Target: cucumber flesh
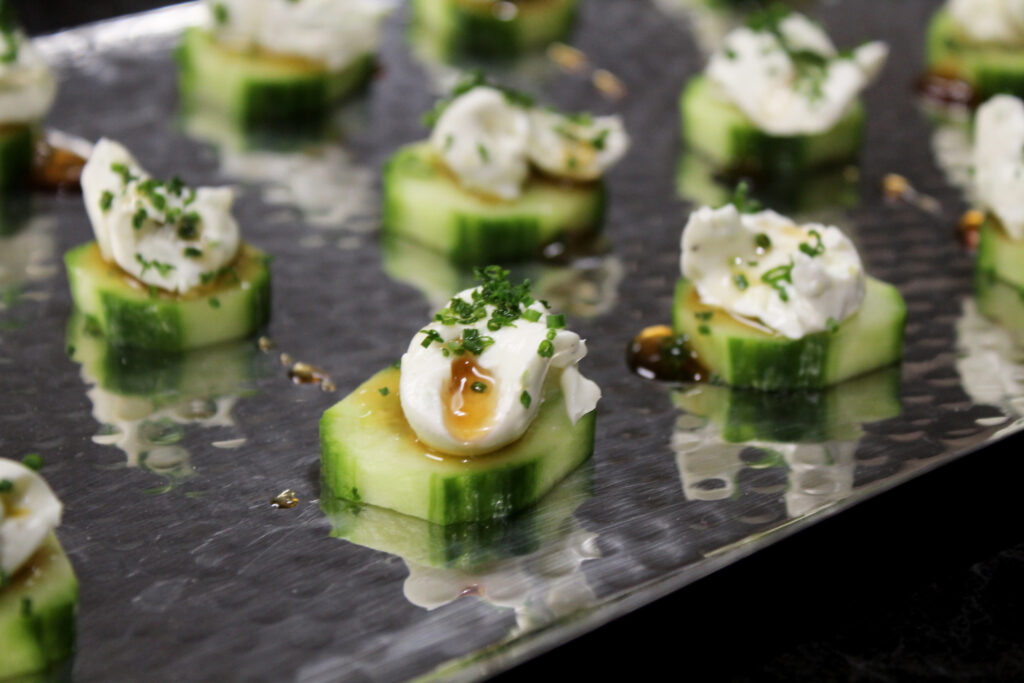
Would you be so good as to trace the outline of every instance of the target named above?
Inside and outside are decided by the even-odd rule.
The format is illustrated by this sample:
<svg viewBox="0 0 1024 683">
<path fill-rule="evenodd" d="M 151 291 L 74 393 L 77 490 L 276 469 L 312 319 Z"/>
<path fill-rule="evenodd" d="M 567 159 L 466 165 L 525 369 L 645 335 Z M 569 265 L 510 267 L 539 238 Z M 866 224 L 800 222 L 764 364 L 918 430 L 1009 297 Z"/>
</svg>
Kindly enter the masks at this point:
<svg viewBox="0 0 1024 683">
<path fill-rule="evenodd" d="M 560 241 L 574 242 L 600 233 L 604 216 L 605 194 L 603 183 L 574 183 L 555 180 L 535 174 L 527 182 L 520 197 L 512 201 L 488 198 L 462 188 L 452 174 L 441 164 L 428 142 L 422 142 L 400 148 L 384 168 L 383 192 L 384 210 L 383 229 L 385 236 L 403 236 L 448 256 L 453 262 L 471 265 L 478 265 L 527 259 L 540 255 L 546 245 Z"/>
<path fill-rule="evenodd" d="M 571 30 L 577 13 L 578 0 L 533 0 L 514 5 L 515 12 L 503 16 L 502 11 L 508 11 L 508 3 L 499 3 L 492 0 L 413 0 L 411 5 L 414 28 L 419 35 L 426 37 L 443 47 L 443 52 L 449 56 L 466 56 L 496 59 L 512 58 L 565 38 Z"/>
<path fill-rule="evenodd" d="M 434 453 L 420 444 L 403 415 L 399 395 L 400 369 L 388 368 L 377 374 L 323 414 L 320 424 L 322 482 L 338 497 L 389 509 L 441 525 L 463 522 L 483 521 L 509 516 L 532 505 L 593 453 L 595 418 L 593 411 L 572 425 L 556 382 L 548 381 L 543 405 L 528 432 L 514 443 L 488 455 L 465 459 Z M 380 392 L 386 386 L 387 396 Z"/>
<path fill-rule="evenodd" d="M 987 317 L 995 321 L 1010 332 L 1019 344 L 1024 345 L 1024 287 L 1007 283 L 993 276 L 992 272 L 979 269 L 975 271 L 974 291 L 978 310 Z"/>
<path fill-rule="evenodd" d="M 72 567 L 55 536 L 51 534 L 27 565 L 10 578 L 10 584 L 0 591 L 0 679 L 40 672 L 71 655 L 74 649 L 78 586 Z"/>
<path fill-rule="evenodd" d="M 775 390 L 826 387 L 874 370 L 898 363 L 902 356 L 906 306 L 896 287 L 868 277 L 865 300 L 859 311 L 841 323 L 836 331 L 815 333 L 796 340 L 761 330 L 738 320 L 723 310 L 700 303 L 695 285 L 681 278 L 675 291 L 674 326 L 676 333 L 685 335 L 704 366 L 726 384 L 763 390 Z"/>
<path fill-rule="evenodd" d="M 0 126 L 0 190 L 9 190 L 23 187 L 28 184 L 31 173 L 37 132 L 33 126 L 21 124 Z"/>
<path fill-rule="evenodd" d="M 975 43 L 971 41 L 956 23 L 949 11 L 943 8 L 936 12 L 929 24 L 926 36 L 927 61 L 931 72 L 967 82 L 974 88 L 976 101 L 981 102 L 998 93 L 1006 93 L 1024 97 L 1024 55 L 1019 47 Z"/>
<path fill-rule="evenodd" d="M 375 68 L 375 57 L 369 54 L 361 56 L 341 70 L 328 70 L 322 63 L 303 58 L 257 52 L 242 52 L 222 47 L 208 31 L 192 27 L 186 31 L 176 54 L 179 68 L 179 88 L 185 102 L 219 109 L 231 118 L 245 124 L 270 124 L 320 116 L 328 112 L 332 105 L 350 95 L 367 83 Z"/>
<path fill-rule="evenodd" d="M 184 295 L 177 295 L 147 287 L 115 265 L 104 260 L 95 241 L 69 250 L 64 258 L 75 306 L 115 345 L 169 351 L 179 351 L 249 336 L 268 322 L 270 310 L 270 272 L 266 254 L 250 246 L 243 245 L 234 264 L 212 282 Z"/>
<path fill-rule="evenodd" d="M 1006 234 L 998 220 L 989 215 L 980 230 L 976 264 L 976 268 L 979 272 L 986 273 L 1017 288 L 1024 288 L 1024 240 L 1014 240 Z"/>
<path fill-rule="evenodd" d="M 704 156 L 716 167 L 735 174 L 772 177 L 799 175 L 813 169 L 854 162 L 858 158 L 866 115 L 862 103 L 858 100 L 832 129 L 821 134 L 790 136 L 773 136 L 760 131 L 739 108 L 727 101 L 710 79 L 702 74 L 690 79 L 683 91 L 680 100 L 681 122 L 684 141 L 688 149 Z"/>
</svg>

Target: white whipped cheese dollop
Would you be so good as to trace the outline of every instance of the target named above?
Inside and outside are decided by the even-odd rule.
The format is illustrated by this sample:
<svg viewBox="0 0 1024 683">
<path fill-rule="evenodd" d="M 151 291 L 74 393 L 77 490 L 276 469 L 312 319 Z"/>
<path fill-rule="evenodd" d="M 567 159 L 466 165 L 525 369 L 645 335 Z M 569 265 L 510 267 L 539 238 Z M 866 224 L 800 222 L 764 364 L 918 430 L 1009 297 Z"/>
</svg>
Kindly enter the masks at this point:
<svg viewBox="0 0 1024 683">
<path fill-rule="evenodd" d="M 799 13 L 790 13 L 778 22 L 777 31 L 742 27 L 729 33 L 720 49 L 714 53 L 707 68 L 707 76 L 718 86 L 724 97 L 735 104 L 760 129 L 772 135 L 801 135 L 821 133 L 830 130 L 849 110 L 860 93 L 877 77 L 888 55 L 888 47 L 879 41 L 867 43 L 847 53 L 839 53 L 825 32 L 817 25 Z"/>
<path fill-rule="evenodd" d="M 1010 95 L 997 95 L 981 106 L 976 113 L 973 159 L 975 193 L 982 206 L 998 218 L 1008 235 L 1017 240 L 1024 239 L 1024 132 L 1024 102 Z"/>
<path fill-rule="evenodd" d="M 401 361 L 400 400 L 406 420 L 422 442 L 440 452 L 468 456 L 487 454 L 517 440 L 527 431 L 540 409 L 549 377 L 559 381 L 570 421 L 574 424 L 584 415 L 594 410 L 601 395 L 600 387 L 580 373 L 576 365 L 587 353 L 586 343 L 577 334 L 566 329 L 548 327 L 549 313 L 542 303 L 534 302 L 525 308 L 525 314 L 536 319 L 519 318 L 511 325 L 491 331 L 487 326 L 495 308 L 487 304 L 485 317 L 468 324 L 446 324 L 437 320 L 415 335 Z M 481 427 L 468 439 L 452 433 L 445 413 L 462 405 L 451 401 L 449 388 L 453 380 L 453 362 L 471 359 L 492 382 L 485 391 L 492 392 L 490 414 L 480 416 Z M 445 353 L 446 344 L 466 338 L 466 330 L 476 330 L 479 335 L 494 340 L 478 355 Z M 477 288 L 463 291 L 454 298 L 470 304 Z M 548 355 L 540 355 L 541 345 L 548 346 Z"/>
<path fill-rule="evenodd" d="M 594 181 L 621 159 L 629 148 L 629 139 L 619 116 L 592 117 L 588 115 L 568 115 L 515 101 L 500 89 L 479 85 L 458 96 L 448 104 L 439 118 L 430 137 L 432 147 L 465 188 L 511 201 L 520 196 L 532 164 L 547 174 L 576 181 Z"/>
<path fill-rule="evenodd" d="M 171 292 L 184 293 L 214 278 L 220 269 L 230 264 L 236 257 L 240 243 L 239 228 L 231 213 L 235 192 L 230 188 L 189 188 L 177 181 L 157 181 L 148 174 L 121 144 L 104 138 L 97 143 L 81 175 L 83 197 L 103 259 L 114 262 L 125 271 L 145 283 Z"/>
<path fill-rule="evenodd" d="M 0 458 L 0 569 L 9 576 L 15 574 L 37 551 L 51 532 L 61 523 L 62 505 L 48 485 L 35 471 L 16 461 Z"/>
<path fill-rule="evenodd" d="M 718 209 L 704 207 L 692 213 L 683 233 L 681 266 L 684 277 L 693 282 L 703 303 L 722 308 L 731 314 L 758 321 L 772 330 L 792 339 L 827 330 L 854 314 L 859 308 L 865 296 L 866 278 L 860 258 L 853 244 L 838 228 L 819 224 L 798 225 L 791 220 L 772 211 L 744 214 L 731 204 Z"/>
<path fill-rule="evenodd" d="M 33 123 L 42 119 L 50 109 L 56 97 L 57 85 L 54 75 L 30 39 L 19 30 L 5 35 L 0 35 L 0 124 Z"/>
<path fill-rule="evenodd" d="M 364 55 L 374 52 L 379 44 L 381 23 L 390 10 L 389 6 L 379 0 L 206 0 L 214 33 L 222 43 L 243 50 L 257 48 L 282 55 L 302 57 L 323 63 L 330 69 L 342 69 Z"/>
<path fill-rule="evenodd" d="M 954 21 L 973 42 L 1012 46 L 1024 44 L 1024 0 L 949 0 L 948 9 Z"/>
</svg>

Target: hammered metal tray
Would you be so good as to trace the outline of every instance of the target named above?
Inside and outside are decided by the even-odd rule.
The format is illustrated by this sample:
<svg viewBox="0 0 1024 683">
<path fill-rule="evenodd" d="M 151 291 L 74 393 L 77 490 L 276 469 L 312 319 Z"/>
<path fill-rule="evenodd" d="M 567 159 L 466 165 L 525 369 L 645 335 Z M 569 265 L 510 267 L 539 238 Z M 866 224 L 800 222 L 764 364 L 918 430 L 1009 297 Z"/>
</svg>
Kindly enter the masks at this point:
<svg viewBox="0 0 1024 683">
<path fill-rule="evenodd" d="M 719 193 L 712 179 L 693 176 L 680 152 L 676 102 L 683 81 L 704 63 L 700 45 L 712 44 L 731 18 L 681 1 L 588 0 L 572 43 L 623 82 L 628 96 L 611 102 L 593 87 L 589 70 L 566 72 L 542 57 L 504 71 L 503 77 L 567 108 L 622 112 L 634 137 L 633 151 L 610 176 L 609 254 L 518 268 L 562 308 L 591 345 L 585 369 L 603 388 L 594 458 L 527 515 L 507 522 L 446 530 L 333 501 L 320 492 L 317 422 L 321 412 L 402 352 L 418 325 L 468 277 L 409 245 L 378 244 L 378 169 L 396 145 L 425 136 L 418 119 L 453 72 L 407 41 L 404 10 L 389 21 L 380 74 L 364 97 L 342 109 L 319 142 L 316 134 L 254 139 L 178 108 L 171 51 L 182 28 L 198 18 L 195 5 L 184 5 L 44 37 L 39 41 L 61 76 L 61 92 L 48 126 L 89 140 L 105 135 L 124 141 L 156 175 L 180 174 L 193 184 L 237 183 L 244 189 L 236 209 L 248 240 L 274 254 L 273 350 L 259 350 L 255 340 L 160 361 L 113 355 L 74 322 L 59 255 L 92 234 L 79 197 L 39 195 L 3 213 L 0 246 L 0 453 L 12 457 L 38 451 L 46 460 L 44 473 L 67 505 L 60 536 L 81 579 L 79 648 L 70 670 L 77 681 L 105 680 L 133 672 L 153 680 L 396 680 L 437 676 L 463 681 L 490 675 L 633 610 L 857 502 L 1020 429 L 1022 374 L 1011 335 L 980 317 L 971 299 L 971 257 L 951 236 L 963 199 L 934 161 L 932 137 L 945 161 L 963 134 L 935 127 L 914 102 L 911 85 L 920 68 L 923 26 L 937 2 L 880 3 L 873 13 L 856 1 L 811 7 L 843 46 L 881 37 L 894 49 L 881 83 L 868 94 L 869 122 L 859 176 L 843 175 L 839 195 L 811 191 L 807 208 L 851 231 L 872 274 L 898 284 L 909 306 L 903 371 L 880 373 L 821 395 L 762 398 L 710 387 L 679 387 L 647 381 L 627 371 L 623 350 L 639 328 L 667 320 L 678 266 L 678 241 L 691 202 L 676 193 Z M 939 205 L 884 202 L 878 187 L 885 173 L 901 172 Z M 291 384 L 281 354 L 325 368 L 338 390 Z M 301 499 L 292 509 L 273 509 L 268 500 L 287 487 Z"/>
</svg>

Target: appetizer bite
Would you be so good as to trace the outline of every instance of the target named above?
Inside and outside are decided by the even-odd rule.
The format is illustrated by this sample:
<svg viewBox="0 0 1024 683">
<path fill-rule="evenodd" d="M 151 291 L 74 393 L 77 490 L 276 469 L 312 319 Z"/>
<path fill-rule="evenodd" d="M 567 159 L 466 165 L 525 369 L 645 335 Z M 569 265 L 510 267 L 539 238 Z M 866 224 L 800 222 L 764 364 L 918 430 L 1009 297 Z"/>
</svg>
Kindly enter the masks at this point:
<svg viewBox="0 0 1024 683">
<path fill-rule="evenodd" d="M 926 42 L 928 69 L 931 76 L 965 83 L 969 88 L 965 91 L 958 91 L 958 98 L 965 104 L 981 102 L 998 93 L 1006 93 L 1024 96 L 1024 6 L 1014 0 L 949 0 L 946 5 L 935 14 L 928 27 Z"/>
<path fill-rule="evenodd" d="M 1024 158 L 1020 155 L 1024 144 L 1024 102 L 1013 96 L 998 94 L 978 109 L 975 121 L 975 134 L 972 159 L 974 196 L 987 215 L 980 229 L 976 268 L 979 293 L 998 280 L 1020 290 L 1024 289 L 1024 176 Z"/>
<path fill-rule="evenodd" d="M 478 75 L 459 83 L 450 97 L 437 105 L 431 116 L 435 124 L 429 140 L 401 147 L 384 168 L 384 232 L 404 236 L 449 256 L 453 261 L 472 265 L 525 259 L 538 255 L 552 242 L 579 240 L 597 234 L 602 228 L 606 193 L 601 178 L 628 151 L 629 139 L 619 116 L 570 115 L 537 106 L 525 95 L 489 85 Z"/>
<path fill-rule="evenodd" d="M 469 56 L 487 58 L 511 58 L 563 39 L 569 34 L 577 13 L 578 0 L 412 0 L 411 6 L 414 30 L 442 46 L 449 56 Z"/>
<path fill-rule="evenodd" d="M 231 188 L 190 188 L 176 177 L 164 182 L 149 176 L 123 146 L 105 138 L 98 142 L 82 174 L 83 196 L 97 241 L 78 246 L 64 254 L 73 299 L 79 311 L 115 345 L 177 351 L 248 336 L 268 322 L 270 303 L 270 273 L 267 255 L 241 241 L 238 226 L 230 211 L 235 197 Z"/>
<path fill-rule="evenodd" d="M 13 4 L 7 0 L 0 0 L 0 190 L 27 185 L 30 178 L 35 147 L 39 134 L 39 124 L 54 102 L 57 90 L 56 79 L 40 54 L 18 25 L 14 13 Z"/>
<path fill-rule="evenodd" d="M 686 341 L 703 367 L 729 385 L 768 390 L 825 387 L 901 360 L 907 306 L 896 288 L 865 275 L 861 259 L 851 241 L 837 228 L 814 223 L 800 225 L 770 210 L 757 210 L 738 200 L 717 210 L 706 206 L 692 213 L 682 236 L 681 278 L 675 291 L 674 328 Z"/>
<path fill-rule="evenodd" d="M 800 14 L 775 7 L 751 17 L 746 26 L 731 31 L 711 58 L 705 73 L 691 78 L 684 89 L 680 101 L 683 138 L 688 148 L 703 155 L 721 171 L 729 174 L 758 176 L 795 175 L 819 167 L 842 164 L 857 159 L 866 114 L 858 95 L 874 80 L 885 62 L 888 48 L 881 42 L 871 42 L 851 50 L 838 51 L 821 27 Z"/>
<path fill-rule="evenodd" d="M 369 0 L 205 0 L 210 15 L 206 26 L 188 29 L 177 53 L 180 89 L 184 98 L 203 106 L 211 106 L 244 123 L 266 123 L 281 122 L 324 114 L 333 104 L 351 94 L 367 82 L 374 69 L 381 22 L 386 13 L 382 4 Z"/>
<path fill-rule="evenodd" d="M 41 672 L 71 655 L 74 650 L 78 584 L 70 563 L 54 533 L 61 520 L 62 505 L 45 481 L 30 466 L 0 457 L 0 645 L 0 680 Z"/>
<path fill-rule="evenodd" d="M 486 520 L 512 514 L 532 504 L 588 457 L 593 449 L 596 405 L 602 393 L 596 384 L 582 376 L 576 365 L 587 353 L 585 342 L 566 328 L 564 316 L 550 313 L 544 303 L 530 297 L 528 283 L 510 284 L 505 270 L 491 266 L 479 272 L 483 285 L 457 294 L 412 341 L 399 366 L 381 371 L 325 413 L 320 423 L 323 481 L 337 496 L 390 509 L 439 524 Z"/>
</svg>

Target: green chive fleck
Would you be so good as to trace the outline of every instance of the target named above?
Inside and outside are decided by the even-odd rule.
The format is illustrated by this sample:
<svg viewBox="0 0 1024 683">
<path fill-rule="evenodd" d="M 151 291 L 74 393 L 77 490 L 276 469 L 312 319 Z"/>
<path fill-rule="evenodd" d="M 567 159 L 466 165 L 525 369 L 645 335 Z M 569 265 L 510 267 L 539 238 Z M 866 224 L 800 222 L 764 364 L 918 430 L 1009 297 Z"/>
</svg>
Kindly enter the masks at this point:
<svg viewBox="0 0 1024 683">
<path fill-rule="evenodd" d="M 710 320 L 713 316 L 713 311 L 701 311 L 694 314 L 696 319 L 706 322 Z"/>
<path fill-rule="evenodd" d="M 538 355 L 544 358 L 551 358 L 554 353 L 554 347 L 553 343 L 549 340 L 546 339 L 541 341 L 538 350 Z"/>
<path fill-rule="evenodd" d="M 703 335 L 711 335 L 711 330 L 709 326 L 705 324 L 698 325 L 698 332 Z"/>
<path fill-rule="evenodd" d="M 111 208 L 114 198 L 113 192 L 108 191 L 104 191 L 101 195 L 99 203 L 100 208 L 105 212 Z"/>
<path fill-rule="evenodd" d="M 0 493 L 7 493 L 13 490 L 14 486 L 13 482 L 8 479 L 0 480 Z"/>
<path fill-rule="evenodd" d="M 530 322 L 538 322 L 542 314 L 538 311 L 534 309 L 527 309 L 522 313 L 522 317 L 526 320 Z"/>
<path fill-rule="evenodd" d="M 212 9 L 215 22 L 219 25 L 224 25 L 228 23 L 229 19 L 229 12 L 227 7 L 222 3 L 217 2 Z"/>
<path fill-rule="evenodd" d="M 144 208 L 140 207 L 135 213 L 132 218 L 132 224 L 134 229 L 137 230 L 141 229 L 148 217 L 148 213 Z"/>
<path fill-rule="evenodd" d="M 388 396 L 390 392 L 388 387 L 382 387 L 378 389 L 378 391 L 381 396 Z"/>
<path fill-rule="evenodd" d="M 839 324 L 834 317 L 829 317 L 826 323 L 826 327 L 829 332 L 834 334 L 839 330 Z"/>
<path fill-rule="evenodd" d="M 532 403 L 532 399 L 530 395 L 527 391 L 523 391 L 520 397 L 520 401 L 523 406 L 528 409 Z"/>
<path fill-rule="evenodd" d="M 43 458 L 37 453 L 29 453 L 22 458 L 21 462 L 27 467 L 35 471 L 39 471 L 44 465 Z"/>
<path fill-rule="evenodd" d="M 765 233 L 759 233 L 754 237 L 755 244 L 758 248 L 765 249 L 771 248 L 772 244 L 770 237 Z"/>
<path fill-rule="evenodd" d="M 748 288 L 749 284 L 746 276 L 742 273 L 741 273 L 734 276 L 734 282 L 740 291 L 744 291 Z"/>
<path fill-rule="evenodd" d="M 487 391 L 487 386 L 484 382 L 476 381 L 471 384 L 471 388 L 473 392 L 479 393 L 483 393 Z"/>
<path fill-rule="evenodd" d="M 560 329 L 565 328 L 566 325 L 565 314 L 548 314 L 546 319 L 547 327 L 551 329 Z"/>
<path fill-rule="evenodd" d="M 490 160 L 488 149 L 481 143 L 477 143 L 477 151 L 480 158 L 483 163 L 488 164 Z"/>
</svg>

